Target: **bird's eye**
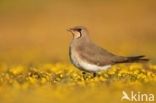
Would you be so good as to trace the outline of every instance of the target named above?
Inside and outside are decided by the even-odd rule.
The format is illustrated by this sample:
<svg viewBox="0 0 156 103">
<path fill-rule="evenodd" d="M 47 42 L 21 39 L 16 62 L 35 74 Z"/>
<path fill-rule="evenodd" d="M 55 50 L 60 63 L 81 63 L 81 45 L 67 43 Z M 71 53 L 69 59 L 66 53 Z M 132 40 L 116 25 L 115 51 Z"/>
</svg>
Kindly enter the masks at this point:
<svg viewBox="0 0 156 103">
<path fill-rule="evenodd" d="M 81 32 L 81 29 L 77 28 L 79 29 L 75 29 L 75 31 Z"/>
</svg>

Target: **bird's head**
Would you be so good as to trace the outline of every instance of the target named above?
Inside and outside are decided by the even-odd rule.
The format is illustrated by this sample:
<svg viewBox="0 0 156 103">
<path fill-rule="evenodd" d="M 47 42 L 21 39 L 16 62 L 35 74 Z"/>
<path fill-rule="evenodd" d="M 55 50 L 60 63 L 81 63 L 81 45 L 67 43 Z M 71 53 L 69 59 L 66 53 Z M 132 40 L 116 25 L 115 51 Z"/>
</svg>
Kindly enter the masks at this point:
<svg viewBox="0 0 156 103">
<path fill-rule="evenodd" d="M 85 27 L 81 26 L 77 26 L 70 28 L 67 30 L 73 34 L 73 38 L 76 39 L 78 39 L 84 37 L 88 35 L 88 31 Z"/>
</svg>

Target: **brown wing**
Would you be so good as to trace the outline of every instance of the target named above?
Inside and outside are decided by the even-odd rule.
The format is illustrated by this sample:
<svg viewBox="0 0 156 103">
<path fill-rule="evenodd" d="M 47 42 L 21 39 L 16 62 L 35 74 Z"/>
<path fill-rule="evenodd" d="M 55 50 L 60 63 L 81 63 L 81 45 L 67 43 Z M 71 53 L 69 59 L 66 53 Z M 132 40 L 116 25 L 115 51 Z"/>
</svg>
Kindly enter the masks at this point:
<svg viewBox="0 0 156 103">
<path fill-rule="evenodd" d="M 81 58 L 87 62 L 95 64 L 101 66 L 112 64 L 116 63 L 114 62 L 119 62 L 124 60 L 126 59 L 125 57 L 117 56 L 113 54 L 102 48 L 98 47 L 94 44 L 87 44 L 87 46 L 84 46 L 86 45 L 77 48 L 77 50 L 79 54 L 80 58 Z"/>
</svg>

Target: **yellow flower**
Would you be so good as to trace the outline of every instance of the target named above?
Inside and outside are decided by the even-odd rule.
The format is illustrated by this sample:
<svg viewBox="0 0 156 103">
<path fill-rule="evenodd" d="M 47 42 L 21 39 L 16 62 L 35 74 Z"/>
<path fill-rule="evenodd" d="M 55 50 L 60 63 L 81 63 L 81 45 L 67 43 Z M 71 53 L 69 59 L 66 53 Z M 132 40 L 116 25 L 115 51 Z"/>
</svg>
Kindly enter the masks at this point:
<svg viewBox="0 0 156 103">
<path fill-rule="evenodd" d="M 26 69 L 22 66 L 21 65 L 13 67 L 8 71 L 14 74 L 15 75 L 17 75 L 23 73 L 25 70 Z"/>
</svg>

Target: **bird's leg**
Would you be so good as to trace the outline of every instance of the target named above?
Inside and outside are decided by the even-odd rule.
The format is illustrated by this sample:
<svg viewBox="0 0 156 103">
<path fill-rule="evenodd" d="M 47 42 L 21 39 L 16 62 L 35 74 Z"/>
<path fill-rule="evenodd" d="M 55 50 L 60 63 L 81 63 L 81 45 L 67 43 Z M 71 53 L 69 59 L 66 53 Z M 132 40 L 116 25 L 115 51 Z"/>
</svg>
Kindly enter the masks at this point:
<svg viewBox="0 0 156 103">
<path fill-rule="evenodd" d="M 89 76 L 88 74 L 87 76 L 87 72 L 82 71 L 84 72 L 82 72 L 83 78 L 85 80 L 88 78 L 94 78 L 98 75 L 97 74 L 96 72 L 91 73 L 93 72 L 88 73 L 91 74 L 93 75 L 90 77 Z"/>
<path fill-rule="evenodd" d="M 84 80 L 86 80 L 86 72 L 84 71 L 83 70 L 82 75 Z"/>
<path fill-rule="evenodd" d="M 95 72 L 93 72 L 93 78 L 97 76 L 97 73 Z"/>
</svg>

